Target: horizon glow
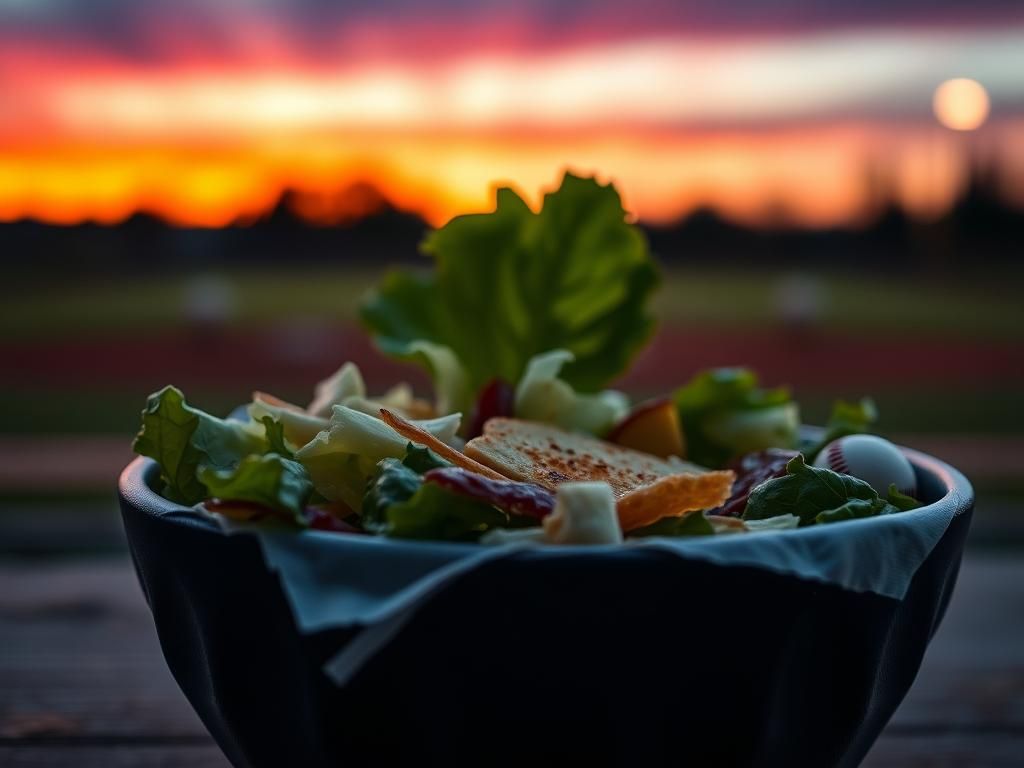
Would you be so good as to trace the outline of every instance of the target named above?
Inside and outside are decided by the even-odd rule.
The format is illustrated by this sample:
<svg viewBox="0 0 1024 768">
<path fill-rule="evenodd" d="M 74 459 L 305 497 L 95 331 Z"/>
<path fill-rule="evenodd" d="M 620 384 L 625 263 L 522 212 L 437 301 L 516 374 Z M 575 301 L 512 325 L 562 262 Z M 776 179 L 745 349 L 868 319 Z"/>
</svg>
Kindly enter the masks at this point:
<svg viewBox="0 0 1024 768">
<path fill-rule="evenodd" d="M 423 59 L 422 55 L 302 59 L 289 39 L 257 25 L 247 28 L 248 56 L 216 61 L 181 53 L 146 63 L 104 49 L 76 50 L 44 41 L 16 41 L 0 50 L 0 221 L 30 217 L 57 224 L 93 220 L 111 224 L 144 209 L 182 225 L 217 226 L 265 213 L 288 187 L 329 197 L 355 183 L 370 182 L 399 207 L 439 224 L 457 213 L 488 208 L 494 184 L 511 182 L 533 201 L 568 167 L 616 181 L 632 211 L 645 222 L 668 223 L 704 206 L 753 226 L 783 222 L 806 227 L 857 226 L 894 198 L 916 216 L 933 217 L 948 209 L 964 186 L 973 156 L 997 157 L 1006 198 L 1024 205 L 1024 54 L 1024 26 L 1005 25 L 947 29 L 826 29 L 756 37 L 687 36 L 675 31 L 521 50 L 500 46 Z M 932 111 L 932 95 L 943 80 L 967 76 L 983 85 L 992 99 L 988 122 L 969 139 L 941 127 Z M 323 224 L 345 211 L 325 212 Z M 179 44 L 180 30 L 165 33 Z"/>
</svg>

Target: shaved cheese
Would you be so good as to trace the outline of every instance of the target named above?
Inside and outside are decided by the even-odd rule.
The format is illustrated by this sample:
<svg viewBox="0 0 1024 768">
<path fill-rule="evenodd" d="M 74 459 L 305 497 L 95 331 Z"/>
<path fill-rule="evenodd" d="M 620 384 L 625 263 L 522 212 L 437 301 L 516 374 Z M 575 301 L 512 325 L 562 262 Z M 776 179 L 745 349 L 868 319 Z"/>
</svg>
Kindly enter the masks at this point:
<svg viewBox="0 0 1024 768">
<path fill-rule="evenodd" d="M 542 520 L 547 541 L 556 544 L 620 544 L 623 539 L 616 512 L 616 507 L 611 488 L 606 482 L 563 483 L 558 489 L 555 510 Z"/>
</svg>

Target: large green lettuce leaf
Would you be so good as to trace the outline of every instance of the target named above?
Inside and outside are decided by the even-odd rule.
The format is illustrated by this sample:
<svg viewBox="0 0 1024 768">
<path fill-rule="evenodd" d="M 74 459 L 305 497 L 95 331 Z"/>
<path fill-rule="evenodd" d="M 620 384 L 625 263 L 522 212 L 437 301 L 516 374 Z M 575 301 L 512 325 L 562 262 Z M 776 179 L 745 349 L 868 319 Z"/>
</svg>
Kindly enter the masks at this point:
<svg viewBox="0 0 1024 768">
<path fill-rule="evenodd" d="M 188 505 L 196 504 L 207 497 L 206 488 L 196 474 L 201 466 L 220 470 L 231 469 L 249 454 L 263 454 L 269 448 L 264 426 L 255 423 L 220 419 L 188 405 L 182 392 L 173 386 L 168 386 L 149 396 L 142 417 L 142 428 L 134 440 L 133 449 L 136 453 L 155 459 L 160 467 L 164 496 L 170 500 Z"/>
<path fill-rule="evenodd" d="M 512 189 L 498 189 L 496 211 L 486 214 L 459 216 L 427 237 L 422 249 L 435 258 L 435 273 L 424 278 L 403 272 L 391 272 L 363 305 L 361 315 L 384 351 L 408 356 L 410 343 L 423 339 L 451 350 L 461 363 L 469 391 L 476 392 L 494 377 L 517 382 L 531 357 L 554 348 L 568 349 L 576 357 L 563 376 L 569 384 L 586 392 L 600 389 L 625 368 L 653 330 L 653 320 L 644 306 L 658 279 L 642 231 L 627 221 L 617 190 L 592 179 L 566 174 L 559 189 L 546 195 L 541 210 L 535 214 Z"/>
</svg>

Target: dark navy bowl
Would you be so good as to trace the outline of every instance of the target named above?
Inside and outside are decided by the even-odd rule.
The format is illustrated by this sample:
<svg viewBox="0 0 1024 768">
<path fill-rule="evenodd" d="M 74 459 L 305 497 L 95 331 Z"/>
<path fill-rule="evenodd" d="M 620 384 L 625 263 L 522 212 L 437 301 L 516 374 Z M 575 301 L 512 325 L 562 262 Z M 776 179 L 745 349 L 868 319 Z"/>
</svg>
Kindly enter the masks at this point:
<svg viewBox="0 0 1024 768">
<path fill-rule="evenodd" d="M 645 547 L 490 560 L 428 599 L 394 638 L 341 688 L 326 677 L 322 665 L 358 634 L 357 628 L 300 634 L 277 574 L 267 568 L 256 537 L 226 534 L 210 518 L 162 499 L 153 489 L 159 475 L 154 462 L 137 458 L 120 477 L 121 506 L 131 552 L 170 670 L 204 723 L 235 767 L 406 765 L 775 766 L 856 766 L 909 690 L 952 593 L 973 508 L 973 490 L 959 472 L 929 456 L 907 451 L 917 473 L 921 498 L 950 516 L 945 532 L 914 574 L 901 600 L 743 565 L 726 567 Z M 828 527 L 840 536 L 846 523 Z"/>
</svg>

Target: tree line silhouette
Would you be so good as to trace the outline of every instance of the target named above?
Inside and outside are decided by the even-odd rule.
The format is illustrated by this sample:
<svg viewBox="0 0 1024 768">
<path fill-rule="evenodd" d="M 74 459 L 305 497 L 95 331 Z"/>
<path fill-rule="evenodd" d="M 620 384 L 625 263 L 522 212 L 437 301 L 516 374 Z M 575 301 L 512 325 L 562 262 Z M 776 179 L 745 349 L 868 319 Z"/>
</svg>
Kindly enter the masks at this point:
<svg viewBox="0 0 1024 768">
<path fill-rule="evenodd" d="M 399 210 L 370 185 L 362 184 L 340 191 L 339 196 L 360 201 L 358 216 L 313 224 L 300 212 L 310 208 L 300 191 L 287 190 L 267 215 L 216 229 L 178 227 L 143 211 L 114 226 L 89 223 L 58 227 L 29 219 L 0 224 L 0 257 L 7 277 L 116 276 L 189 271 L 250 265 L 283 266 L 370 265 L 423 262 L 417 247 L 428 227 L 417 215 Z M 977 166 L 958 202 L 944 215 L 928 222 L 914 218 L 888 197 L 867 225 L 813 230 L 780 224 L 764 228 L 747 227 L 728 221 L 709 209 L 699 210 L 669 226 L 645 226 L 654 253 L 665 264 L 760 266 L 803 266 L 900 270 L 977 268 L 979 263 L 1014 262 L 1024 253 L 1024 211 L 1008 203 L 1001 191 L 1005 186 L 990 166 Z"/>
</svg>

